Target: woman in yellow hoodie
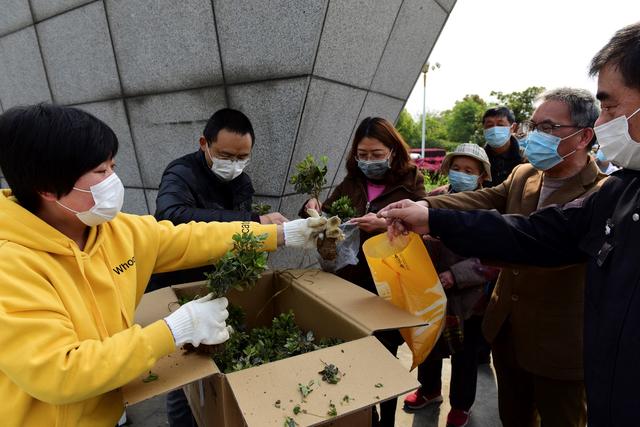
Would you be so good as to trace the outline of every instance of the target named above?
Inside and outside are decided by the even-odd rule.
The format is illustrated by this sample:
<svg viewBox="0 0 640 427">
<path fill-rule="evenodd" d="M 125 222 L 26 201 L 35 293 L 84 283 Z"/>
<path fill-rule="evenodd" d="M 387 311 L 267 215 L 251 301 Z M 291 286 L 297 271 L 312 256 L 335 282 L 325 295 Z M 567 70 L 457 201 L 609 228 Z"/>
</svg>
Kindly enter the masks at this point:
<svg viewBox="0 0 640 427">
<path fill-rule="evenodd" d="M 323 224 L 300 219 L 280 226 L 251 223 L 192 223 L 174 226 L 168 221 L 157 222 L 152 216 L 136 216 L 119 213 L 123 201 L 124 187 L 113 170 L 118 141 L 112 130 L 98 119 L 77 109 L 50 105 L 11 108 L 0 116 L 0 166 L 11 189 L 0 192 L 0 361 L 0 419 L 3 426 L 114 426 L 123 412 L 121 387 L 148 370 L 161 358 L 185 343 L 218 343 L 228 339 L 226 300 L 207 297 L 185 305 L 167 317 L 143 328 L 133 322 L 134 312 L 151 274 L 205 265 L 221 256 L 229 249 L 232 235 L 243 230 L 267 233 L 266 250 L 275 250 L 278 245 L 300 247 L 312 245 Z"/>
</svg>

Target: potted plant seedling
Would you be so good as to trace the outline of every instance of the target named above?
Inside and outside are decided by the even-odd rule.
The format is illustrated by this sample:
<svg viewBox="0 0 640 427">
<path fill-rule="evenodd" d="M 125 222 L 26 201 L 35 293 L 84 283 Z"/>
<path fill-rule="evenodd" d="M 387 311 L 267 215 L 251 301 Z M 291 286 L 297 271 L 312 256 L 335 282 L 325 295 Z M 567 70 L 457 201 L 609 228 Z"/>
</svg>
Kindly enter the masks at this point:
<svg viewBox="0 0 640 427">
<path fill-rule="evenodd" d="M 357 213 L 355 209 L 349 196 L 345 195 L 335 200 L 328 206 L 327 211 L 329 215 L 334 216 L 338 216 L 343 223 L 357 216 Z"/>
<path fill-rule="evenodd" d="M 255 235 L 252 232 L 235 233 L 232 238 L 233 240 L 233 247 L 214 264 L 214 271 L 205 274 L 207 281 L 206 285 L 209 291 L 213 293 L 213 298 L 218 298 L 226 295 L 231 288 L 242 291 L 254 287 L 261 275 L 267 268 L 267 253 L 261 250 L 267 237 L 267 234 Z"/>
<path fill-rule="evenodd" d="M 267 238 L 267 234 L 256 235 L 252 232 L 235 233 L 232 237 L 234 246 L 215 262 L 213 271 L 205 274 L 207 279 L 206 284 L 207 289 L 213 294 L 213 298 L 219 298 L 225 296 L 231 288 L 242 291 L 253 288 L 267 267 L 267 253 L 260 250 Z M 198 352 L 210 354 L 216 352 L 217 346 L 203 344 L 196 348 Z M 187 350 L 193 350 L 194 346 L 186 345 Z"/>
<path fill-rule="evenodd" d="M 327 165 L 328 158 L 325 156 L 321 156 L 318 163 L 317 163 L 312 155 L 307 155 L 305 159 L 296 165 L 296 172 L 290 179 L 290 183 L 294 185 L 295 191 L 302 194 L 307 194 L 319 201 L 320 192 L 326 183 Z"/>
<path fill-rule="evenodd" d="M 251 207 L 251 210 L 260 216 L 268 214 L 271 210 L 272 207 L 268 204 L 262 203 L 253 203 Z"/>
<path fill-rule="evenodd" d="M 307 155 L 305 159 L 296 165 L 296 173 L 290 178 L 290 183 L 294 185 L 296 192 L 307 194 L 318 201 L 322 187 L 326 184 L 327 164 L 328 160 L 326 156 L 322 156 L 317 164 L 313 156 Z M 323 259 L 328 260 L 335 260 L 337 256 L 337 242 L 345 238 L 339 227 L 341 222 L 339 217 L 335 215 L 328 219 L 326 231 L 319 236 L 317 240 L 317 245 L 318 251 Z M 317 217 L 320 214 L 314 210 L 310 209 L 306 211 L 311 216 Z"/>
</svg>

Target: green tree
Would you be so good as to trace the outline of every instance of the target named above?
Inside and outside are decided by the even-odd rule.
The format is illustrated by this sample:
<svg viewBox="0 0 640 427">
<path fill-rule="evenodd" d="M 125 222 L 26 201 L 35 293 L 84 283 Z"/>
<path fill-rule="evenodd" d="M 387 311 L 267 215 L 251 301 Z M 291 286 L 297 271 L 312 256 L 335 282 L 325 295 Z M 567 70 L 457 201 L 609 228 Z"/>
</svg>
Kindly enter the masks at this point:
<svg viewBox="0 0 640 427">
<path fill-rule="evenodd" d="M 430 148 L 437 147 L 451 150 L 452 145 L 455 149 L 455 144 L 451 143 L 449 139 L 446 126 L 443 117 L 439 114 L 426 113 L 426 118 L 425 127 L 426 139 L 425 144 L 426 148 Z M 417 148 L 421 148 L 422 132 L 422 115 L 419 115 L 415 120 L 406 109 L 403 109 L 400 114 L 396 123 L 396 128 L 410 147 Z"/>
<path fill-rule="evenodd" d="M 396 128 L 403 138 L 408 145 L 412 147 L 419 147 L 421 143 L 421 129 L 411 115 L 407 110 L 403 108 L 396 122 Z"/>
<path fill-rule="evenodd" d="M 481 144 L 483 143 L 482 127 L 481 118 L 487 108 L 486 102 L 479 95 L 467 95 L 461 100 L 456 102 L 453 108 L 444 112 L 443 117 L 446 127 L 449 140 L 458 143 L 464 143 L 471 142 Z"/>
<path fill-rule="evenodd" d="M 505 93 L 498 91 L 493 91 L 489 94 L 496 97 L 501 105 L 505 105 L 513 111 L 515 116 L 516 122 L 520 123 L 530 118 L 534 110 L 533 103 L 537 96 L 546 89 L 543 87 L 532 86 L 520 92 L 516 91 L 509 93 Z"/>
</svg>

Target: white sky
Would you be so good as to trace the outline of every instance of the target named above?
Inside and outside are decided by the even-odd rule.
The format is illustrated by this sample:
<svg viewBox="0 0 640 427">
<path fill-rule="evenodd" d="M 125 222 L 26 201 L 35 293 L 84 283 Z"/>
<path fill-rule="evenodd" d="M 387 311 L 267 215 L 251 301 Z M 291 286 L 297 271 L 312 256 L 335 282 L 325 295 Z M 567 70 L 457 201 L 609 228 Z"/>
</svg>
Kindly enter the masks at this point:
<svg viewBox="0 0 640 427">
<path fill-rule="evenodd" d="M 595 92 L 596 81 L 588 77 L 588 67 L 591 59 L 619 28 L 640 20 L 640 0 L 511 0 L 458 0 L 429 58 L 431 64 L 439 62 L 442 68 L 428 72 L 426 86 L 426 111 L 434 112 L 448 109 L 467 94 L 477 94 L 487 101 L 494 100 L 488 95 L 492 90 L 505 92 L 520 91 L 532 86 L 543 86 L 548 89 L 563 86 L 580 87 Z M 421 74 L 405 107 L 414 117 L 422 113 L 423 83 Z"/>
</svg>

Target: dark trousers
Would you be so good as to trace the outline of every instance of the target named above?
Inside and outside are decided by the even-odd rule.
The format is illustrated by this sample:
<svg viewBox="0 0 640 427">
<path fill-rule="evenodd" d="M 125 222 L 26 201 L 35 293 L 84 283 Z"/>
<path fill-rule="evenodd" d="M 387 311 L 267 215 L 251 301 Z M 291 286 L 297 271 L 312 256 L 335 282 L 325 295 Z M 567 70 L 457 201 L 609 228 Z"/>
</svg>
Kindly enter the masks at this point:
<svg viewBox="0 0 640 427">
<path fill-rule="evenodd" d="M 583 381 L 561 380 L 536 375 L 524 369 L 518 364 L 508 323 L 505 324 L 492 344 L 493 359 L 498 385 L 499 413 L 504 427 L 585 427 L 587 415 L 585 388 Z"/>
<path fill-rule="evenodd" d="M 399 347 L 404 341 L 399 331 L 395 330 L 389 331 L 380 331 L 375 333 L 374 335 L 385 347 L 385 348 L 395 356 L 397 356 L 397 352 Z M 395 417 L 397 405 L 397 399 L 393 397 L 393 399 L 380 403 L 380 417 L 378 425 L 374 419 L 374 426 L 387 427 L 393 427 L 395 423 Z M 374 410 L 374 418 L 378 415 Z"/>
<path fill-rule="evenodd" d="M 184 391 L 181 388 L 167 393 L 166 404 L 168 422 L 170 427 L 198 427 L 194 417 L 193 416 Z"/>
<path fill-rule="evenodd" d="M 468 411 L 475 401 L 477 381 L 477 359 L 478 349 L 481 343 L 481 332 L 480 328 L 482 319 L 480 316 L 473 316 L 463 322 L 463 348 L 451 355 L 451 375 L 449 399 L 452 408 Z M 418 368 L 418 379 L 425 395 L 436 395 L 440 393 L 442 388 L 441 376 L 442 372 L 442 356 L 436 348 Z M 435 346 L 439 346 L 446 343 L 440 342 Z"/>
</svg>

